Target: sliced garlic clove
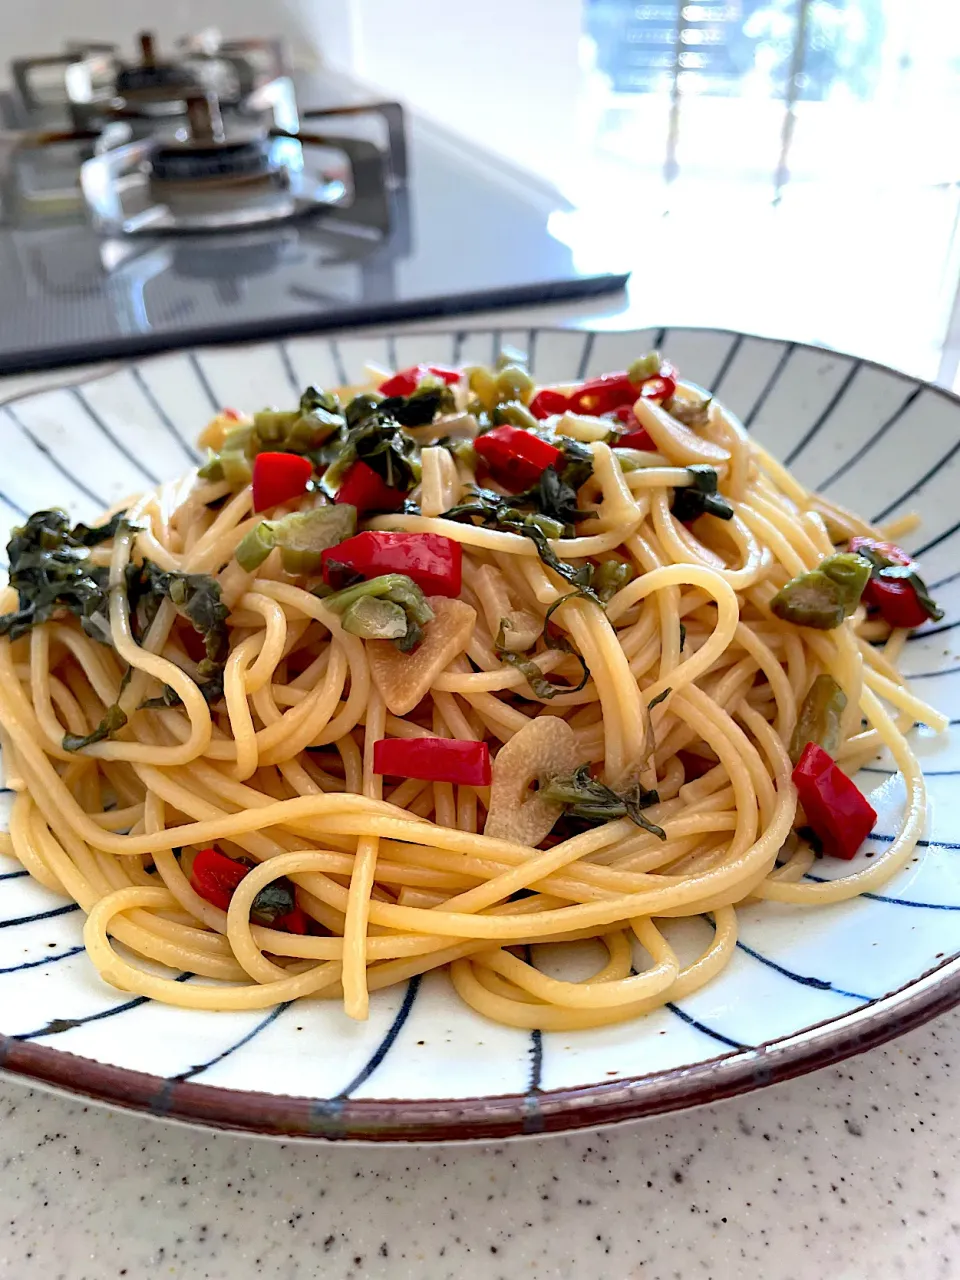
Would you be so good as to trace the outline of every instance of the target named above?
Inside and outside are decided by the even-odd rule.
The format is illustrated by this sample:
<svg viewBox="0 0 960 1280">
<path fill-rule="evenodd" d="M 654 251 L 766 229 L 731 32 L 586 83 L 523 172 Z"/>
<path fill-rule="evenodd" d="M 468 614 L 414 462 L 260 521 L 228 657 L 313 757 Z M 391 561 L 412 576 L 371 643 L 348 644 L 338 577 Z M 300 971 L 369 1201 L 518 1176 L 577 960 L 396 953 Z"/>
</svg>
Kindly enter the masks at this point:
<svg viewBox="0 0 960 1280">
<path fill-rule="evenodd" d="M 442 445 L 422 448 L 421 455 L 422 475 L 420 505 L 423 517 L 437 517 L 458 503 L 461 492 L 461 485 L 454 460 L 448 449 Z"/>
<path fill-rule="evenodd" d="M 530 790 L 530 784 L 573 771 L 580 762 L 575 732 L 565 721 L 554 715 L 541 715 L 521 729 L 499 749 L 493 765 L 490 801 L 484 832 L 486 836 L 536 846 L 547 836 L 563 812 L 563 806 L 546 800 L 537 792 Z"/>
<path fill-rule="evenodd" d="M 476 624 L 477 614 L 472 607 L 459 600 L 436 596 L 427 599 L 435 615 L 435 619 L 424 627 L 424 640 L 413 653 L 401 653 L 391 641 L 366 641 L 366 650 L 371 676 L 390 713 L 397 716 L 404 716 L 414 709 L 430 689 L 438 675 L 465 649 Z"/>
</svg>

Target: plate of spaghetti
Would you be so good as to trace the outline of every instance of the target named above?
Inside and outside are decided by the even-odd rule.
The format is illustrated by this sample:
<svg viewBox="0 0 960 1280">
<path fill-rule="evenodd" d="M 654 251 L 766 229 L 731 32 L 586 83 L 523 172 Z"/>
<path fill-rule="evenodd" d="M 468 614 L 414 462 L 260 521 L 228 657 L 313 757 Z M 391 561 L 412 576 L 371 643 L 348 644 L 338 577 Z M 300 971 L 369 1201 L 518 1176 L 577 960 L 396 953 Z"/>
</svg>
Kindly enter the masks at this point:
<svg viewBox="0 0 960 1280">
<path fill-rule="evenodd" d="M 177 1120 L 260 1133 L 364 1141 L 426 1141 L 508 1136 L 604 1124 L 703 1103 L 810 1070 L 889 1038 L 960 1001 L 960 828 L 953 817 L 960 755 L 950 727 L 960 715 L 955 494 L 960 406 L 952 395 L 864 361 L 814 348 L 720 331 L 587 332 L 540 329 L 293 340 L 173 353 L 6 402 L 0 507 L 6 576 L 0 601 L 0 1067 L 8 1076 Z"/>
</svg>

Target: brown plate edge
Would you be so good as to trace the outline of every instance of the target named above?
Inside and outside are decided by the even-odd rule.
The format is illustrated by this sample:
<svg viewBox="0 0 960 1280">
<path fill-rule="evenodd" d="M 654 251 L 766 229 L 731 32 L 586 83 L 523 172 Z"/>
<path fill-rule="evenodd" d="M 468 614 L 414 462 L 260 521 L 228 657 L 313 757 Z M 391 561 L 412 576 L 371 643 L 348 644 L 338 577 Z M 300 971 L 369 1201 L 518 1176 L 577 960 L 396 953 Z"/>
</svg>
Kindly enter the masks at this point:
<svg viewBox="0 0 960 1280">
<path fill-rule="evenodd" d="M 607 1126 L 704 1105 L 792 1079 L 880 1045 L 960 1005 L 960 957 L 955 957 L 891 994 L 847 1014 L 755 1048 L 650 1075 L 559 1090 L 461 1099 L 400 1100 L 396 1099 L 324 1100 L 235 1090 L 163 1078 L 99 1062 L 56 1049 L 0 1035 L 0 1072 L 32 1084 L 132 1111 L 202 1127 L 268 1137 L 375 1143 L 420 1143 L 494 1140 Z"/>
</svg>

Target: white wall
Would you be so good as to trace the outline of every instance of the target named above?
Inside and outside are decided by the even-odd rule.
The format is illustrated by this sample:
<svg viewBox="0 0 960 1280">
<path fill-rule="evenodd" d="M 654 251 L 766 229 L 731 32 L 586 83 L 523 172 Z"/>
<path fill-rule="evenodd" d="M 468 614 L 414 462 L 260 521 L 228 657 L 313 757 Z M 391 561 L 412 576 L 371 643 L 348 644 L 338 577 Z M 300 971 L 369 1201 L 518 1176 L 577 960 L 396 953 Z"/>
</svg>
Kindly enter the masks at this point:
<svg viewBox="0 0 960 1280">
<path fill-rule="evenodd" d="M 572 159 L 576 127 L 576 102 L 580 79 L 578 61 L 585 0 L 485 0 L 481 5 L 454 0 L 356 0 L 355 67 L 362 78 L 409 102 L 430 117 L 537 172 L 557 176 Z"/>
<path fill-rule="evenodd" d="M 280 35 L 289 41 L 298 65 L 315 65 L 323 56 L 333 64 L 348 66 L 352 58 L 352 0 L 199 0 L 89 0 L 0 0 L 0 33 L 3 58 L 55 52 L 66 39 L 82 37 L 117 41 L 130 52 L 136 32 L 144 27 L 156 31 L 162 43 L 172 42 L 175 37 L 213 25 L 229 36 Z M 0 77 L 6 69 L 0 65 Z"/>
</svg>

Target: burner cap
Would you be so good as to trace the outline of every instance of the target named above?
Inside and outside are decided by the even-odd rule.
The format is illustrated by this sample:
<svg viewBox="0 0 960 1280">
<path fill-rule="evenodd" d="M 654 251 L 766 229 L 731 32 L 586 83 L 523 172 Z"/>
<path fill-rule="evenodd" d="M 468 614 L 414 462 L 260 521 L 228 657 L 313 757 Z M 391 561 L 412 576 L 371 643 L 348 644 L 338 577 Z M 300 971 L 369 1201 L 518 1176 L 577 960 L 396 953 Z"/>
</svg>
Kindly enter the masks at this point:
<svg viewBox="0 0 960 1280">
<path fill-rule="evenodd" d="M 271 160 L 269 139 L 248 139 L 232 142 L 199 142 L 161 145 L 154 151 L 150 161 L 151 177 L 154 182 L 197 183 L 222 180 L 248 180 L 270 176 L 275 168 Z"/>
<path fill-rule="evenodd" d="M 150 32 L 142 32 L 139 37 L 141 56 L 140 63 L 124 65 L 118 72 L 116 78 L 116 91 L 124 97 L 169 97 L 176 93 L 184 94 L 198 89 L 196 78 L 186 67 L 170 62 L 157 61 L 154 37 Z"/>
<path fill-rule="evenodd" d="M 185 68 L 171 63 L 161 63 L 150 66 L 138 65 L 126 66 L 119 71 L 116 78 L 116 88 L 119 95 L 126 97 L 148 94 L 162 94 L 169 95 L 175 91 L 184 94 L 197 88 L 197 82 Z"/>
</svg>

